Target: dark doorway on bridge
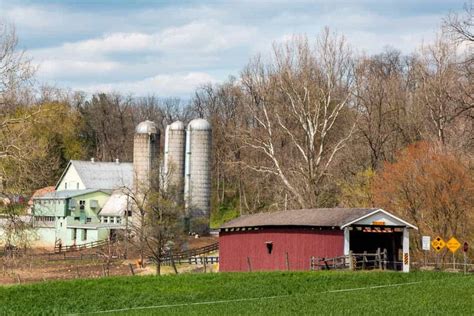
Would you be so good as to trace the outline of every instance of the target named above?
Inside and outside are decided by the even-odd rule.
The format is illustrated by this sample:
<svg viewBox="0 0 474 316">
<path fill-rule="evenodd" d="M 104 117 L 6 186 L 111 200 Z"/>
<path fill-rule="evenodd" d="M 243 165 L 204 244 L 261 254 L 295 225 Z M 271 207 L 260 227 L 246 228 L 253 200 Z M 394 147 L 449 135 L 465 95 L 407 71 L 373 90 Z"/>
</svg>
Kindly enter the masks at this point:
<svg viewBox="0 0 474 316">
<path fill-rule="evenodd" d="M 355 227 L 350 233 L 350 250 L 354 253 L 364 253 L 365 250 L 368 253 L 376 253 L 378 248 L 382 251 L 387 250 L 387 268 L 397 270 L 402 270 L 402 239 L 403 233 L 392 230 L 389 232 L 383 229 L 368 227 Z"/>
</svg>

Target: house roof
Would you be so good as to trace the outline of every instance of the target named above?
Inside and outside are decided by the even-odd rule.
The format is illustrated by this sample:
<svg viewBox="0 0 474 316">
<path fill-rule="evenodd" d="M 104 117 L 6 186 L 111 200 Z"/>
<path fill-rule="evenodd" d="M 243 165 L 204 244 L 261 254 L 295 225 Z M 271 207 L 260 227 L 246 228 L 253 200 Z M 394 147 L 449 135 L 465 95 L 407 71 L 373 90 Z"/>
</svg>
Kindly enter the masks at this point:
<svg viewBox="0 0 474 316">
<path fill-rule="evenodd" d="M 373 208 L 319 208 L 315 209 L 307 209 L 291 210 L 267 213 L 260 213 L 249 215 L 244 215 L 236 219 L 230 221 L 221 226 L 220 229 L 231 228 L 274 226 L 302 226 L 325 227 L 338 227 L 342 228 L 374 214 L 381 212 L 415 229 L 416 227 L 404 221 L 381 209 Z"/>
<path fill-rule="evenodd" d="M 99 191 L 109 194 L 110 194 L 111 190 L 109 190 L 87 189 L 83 190 L 72 190 L 56 191 L 45 194 L 42 196 L 38 197 L 34 197 L 33 200 L 36 200 L 41 199 L 39 200 L 48 199 L 66 199 L 91 193 Z"/>
<path fill-rule="evenodd" d="M 106 189 L 111 190 L 122 187 L 126 187 L 131 188 L 133 184 L 133 164 L 131 163 L 104 162 L 71 160 L 63 173 L 56 186 L 56 189 L 72 164 L 73 165 L 82 181 L 84 185 L 87 189 Z"/>
<path fill-rule="evenodd" d="M 106 202 L 101 210 L 98 215 L 103 216 L 123 216 L 126 210 L 127 210 L 128 202 L 128 196 L 122 192 L 120 191 L 115 191 Z"/>
<path fill-rule="evenodd" d="M 46 194 L 56 191 L 54 186 L 46 186 L 48 187 L 41 188 L 35 191 L 28 202 L 28 205 L 33 205 L 33 199 L 35 199 L 45 195 Z"/>
</svg>

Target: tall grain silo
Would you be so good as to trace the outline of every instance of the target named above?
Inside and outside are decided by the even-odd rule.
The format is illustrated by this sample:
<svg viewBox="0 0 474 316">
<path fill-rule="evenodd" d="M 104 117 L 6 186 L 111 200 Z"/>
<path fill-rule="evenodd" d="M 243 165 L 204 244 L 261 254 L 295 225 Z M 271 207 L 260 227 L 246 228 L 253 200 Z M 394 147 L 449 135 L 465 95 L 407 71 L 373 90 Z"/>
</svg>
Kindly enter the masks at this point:
<svg viewBox="0 0 474 316">
<path fill-rule="evenodd" d="M 159 180 L 159 156 L 160 132 L 156 124 L 151 121 L 147 120 L 138 124 L 135 130 L 133 156 L 134 180 L 134 192 L 137 194 L 144 192 L 151 188 L 157 188 Z"/>
<path fill-rule="evenodd" d="M 188 124 L 186 136 L 185 180 L 185 206 L 187 215 L 190 220 L 190 230 L 199 233 L 206 233 L 209 229 L 209 220 L 211 208 L 211 143 L 212 131 L 211 126 L 205 119 L 195 119 Z"/>
<path fill-rule="evenodd" d="M 178 203 L 182 204 L 183 200 L 184 180 L 185 156 L 185 142 L 186 136 L 184 123 L 180 121 L 177 121 L 167 126 L 165 134 L 164 157 L 164 171 L 165 187 L 168 192 L 173 193 Z"/>
</svg>

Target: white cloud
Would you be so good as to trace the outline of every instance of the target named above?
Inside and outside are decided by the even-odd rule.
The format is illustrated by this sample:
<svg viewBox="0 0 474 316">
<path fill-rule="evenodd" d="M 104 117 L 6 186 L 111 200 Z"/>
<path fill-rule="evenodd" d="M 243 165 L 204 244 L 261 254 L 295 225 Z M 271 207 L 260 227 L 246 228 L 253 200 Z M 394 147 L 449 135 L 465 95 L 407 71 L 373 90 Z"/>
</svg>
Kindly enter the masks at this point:
<svg viewBox="0 0 474 316">
<path fill-rule="evenodd" d="M 13 21 L 17 27 L 34 28 L 44 28 L 52 24 L 55 20 L 51 19 L 51 13 L 44 9 L 38 7 L 32 6 L 16 6 L 5 10 L 4 17 L 10 21 Z"/>
<path fill-rule="evenodd" d="M 187 96 L 189 92 L 202 85 L 209 83 L 215 83 L 217 80 L 207 73 L 201 72 L 191 72 L 186 74 L 174 74 L 158 75 L 141 80 L 135 81 L 127 81 L 112 83 L 89 85 L 80 87 L 80 90 L 91 93 L 102 91 L 107 92 L 119 91 L 123 93 L 131 93 L 137 95 L 143 95 L 154 94 L 162 96 Z"/>
<path fill-rule="evenodd" d="M 111 61 L 96 61 L 74 60 L 67 60 L 63 59 L 59 60 L 54 60 L 48 59 L 37 65 L 42 76 L 49 78 L 59 78 L 65 75 L 66 73 L 69 78 L 79 78 L 85 76 L 94 75 L 98 73 L 108 72 L 116 70 L 120 67 L 119 63 Z"/>
<path fill-rule="evenodd" d="M 127 5 L 125 9 L 117 5 L 111 8 L 104 6 L 99 10 L 84 9 L 87 4 L 70 7 L 60 2 L 31 4 L 27 5 L 9 0 L 0 0 L 1 13 L 16 24 L 20 40 L 26 38 L 26 48 L 31 42 L 37 48 L 28 51 L 40 68 L 38 74 L 41 80 L 61 85 L 68 84 L 72 89 L 83 88 L 89 92 L 100 89 L 127 91 L 139 94 L 152 91 L 169 94 L 174 91 L 180 94 L 191 93 L 197 82 L 224 80 L 228 75 L 237 75 L 248 59 L 258 53 L 268 54 L 273 41 L 284 40 L 294 34 L 306 34 L 312 39 L 325 25 L 344 35 L 356 49 L 370 54 L 379 52 L 388 45 L 410 54 L 422 41 L 429 42 L 433 37 L 445 12 L 432 10 L 432 6 L 445 6 L 445 0 L 434 0 L 435 4 L 428 7 L 405 0 L 401 0 L 396 5 L 388 2 L 369 0 L 354 1 L 338 0 L 331 2 L 316 0 L 275 1 L 270 4 L 266 1 L 238 1 L 160 4 L 143 6 Z M 453 9 L 461 9 L 461 5 L 451 1 Z M 403 13 L 390 10 L 399 6 Z M 418 12 L 409 11 L 412 4 Z"/>
<path fill-rule="evenodd" d="M 111 33 L 97 38 L 81 41 L 64 43 L 60 46 L 38 51 L 38 54 L 49 54 L 51 50 L 65 54 L 77 54 L 86 55 L 129 52 L 141 52 L 145 51 L 168 52 L 178 50 L 186 50 L 186 54 L 198 52 L 212 52 L 220 50 L 232 48 L 249 42 L 255 34 L 255 29 L 250 27 L 226 25 L 216 22 L 193 22 L 177 27 L 170 27 L 166 28 L 160 32 L 150 34 L 137 32 L 127 33 Z"/>
</svg>

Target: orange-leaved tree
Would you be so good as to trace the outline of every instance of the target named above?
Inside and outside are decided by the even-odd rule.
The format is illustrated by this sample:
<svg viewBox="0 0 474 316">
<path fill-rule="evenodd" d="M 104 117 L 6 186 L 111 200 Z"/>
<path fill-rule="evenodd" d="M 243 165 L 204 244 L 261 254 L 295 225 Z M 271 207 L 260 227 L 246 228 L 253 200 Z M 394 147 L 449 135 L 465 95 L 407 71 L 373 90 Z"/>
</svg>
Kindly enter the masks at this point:
<svg viewBox="0 0 474 316">
<path fill-rule="evenodd" d="M 473 177 L 473 172 L 462 158 L 434 144 L 425 142 L 419 142 L 409 146 L 398 154 L 394 163 L 385 163 L 382 171 L 376 174 L 372 187 L 374 201 L 376 205 L 387 209 L 418 226 L 420 235 L 439 235 L 446 239 L 455 236 L 460 240 L 467 240 L 473 237 L 474 184 Z M 420 250 L 420 239 L 416 238 L 416 247 Z"/>
</svg>

